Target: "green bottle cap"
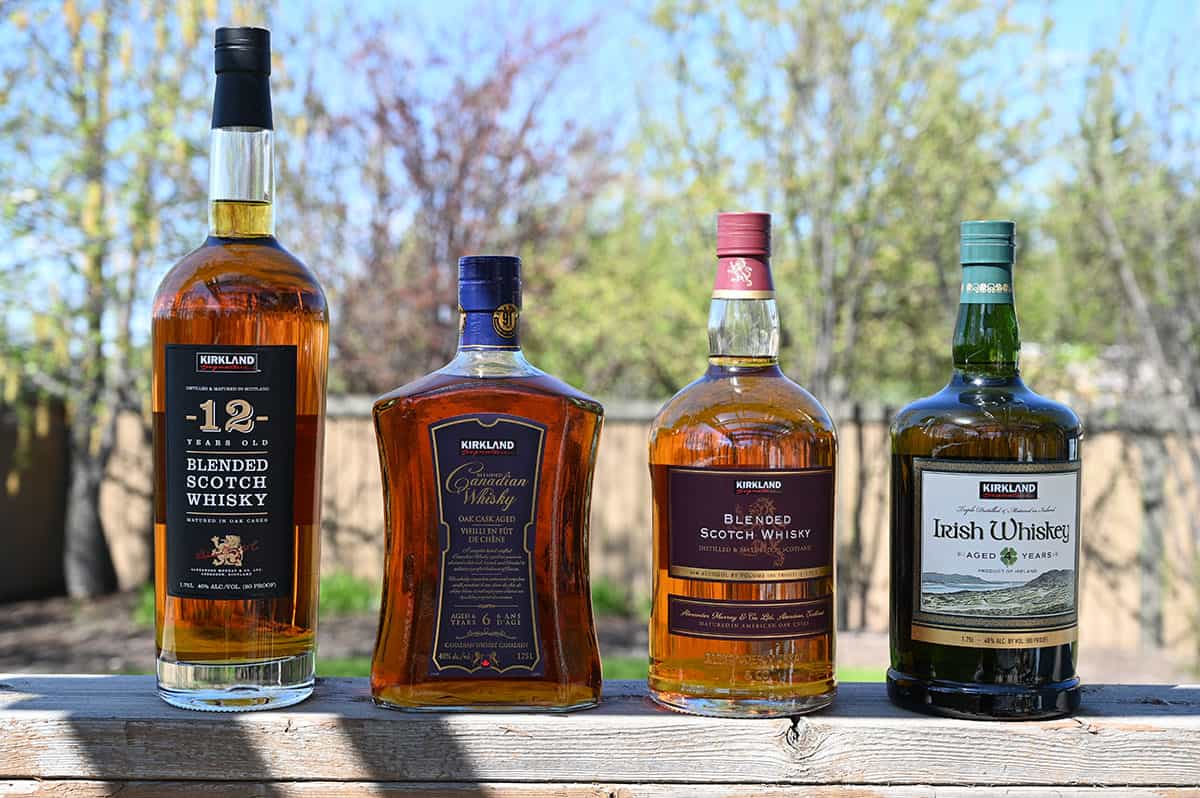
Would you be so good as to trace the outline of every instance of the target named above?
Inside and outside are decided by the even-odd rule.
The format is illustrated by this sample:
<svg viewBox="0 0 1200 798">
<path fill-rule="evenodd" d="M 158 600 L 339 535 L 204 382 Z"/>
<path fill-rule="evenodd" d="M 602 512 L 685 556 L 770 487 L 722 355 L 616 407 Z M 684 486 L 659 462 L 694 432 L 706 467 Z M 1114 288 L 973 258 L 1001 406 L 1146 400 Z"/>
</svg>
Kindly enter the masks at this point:
<svg viewBox="0 0 1200 798">
<path fill-rule="evenodd" d="M 983 221 L 962 221 L 961 226 L 960 241 L 961 261 L 962 265 L 977 264 L 992 264 L 1011 265 L 1015 263 L 1015 222 L 1003 220 L 985 220 Z"/>
</svg>

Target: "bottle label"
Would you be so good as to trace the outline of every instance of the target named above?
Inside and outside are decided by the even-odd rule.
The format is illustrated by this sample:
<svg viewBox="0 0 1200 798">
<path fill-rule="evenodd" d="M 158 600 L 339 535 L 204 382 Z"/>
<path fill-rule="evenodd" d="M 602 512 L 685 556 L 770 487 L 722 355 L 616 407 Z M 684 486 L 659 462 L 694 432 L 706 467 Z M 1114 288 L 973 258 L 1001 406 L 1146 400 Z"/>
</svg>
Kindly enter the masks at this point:
<svg viewBox="0 0 1200 798">
<path fill-rule="evenodd" d="M 827 467 L 799 470 L 769 470 L 759 471 L 674 467 L 668 468 L 669 572 L 672 577 L 725 582 L 769 582 L 829 577 L 833 570 L 834 470 Z"/>
<path fill-rule="evenodd" d="M 440 553 L 434 643 L 429 672 L 430 676 L 466 677 L 541 676 L 544 668 L 538 627 L 534 562 L 537 501 L 546 427 L 525 418 L 496 414 L 480 414 L 450 418 L 431 426 L 438 508 Z"/>
<path fill-rule="evenodd" d="M 793 639 L 828 633 L 833 627 L 833 613 L 832 594 L 813 600 L 779 600 L 745 601 L 697 598 L 668 594 L 668 631 L 673 634 L 699 638 L 745 640 L 768 639 Z"/>
<path fill-rule="evenodd" d="M 912 586 L 914 612 L 912 634 L 914 640 L 975 648 L 1031 648 L 1067 644 L 1077 638 L 1080 463 L 1019 464 L 1010 462 L 980 462 L 918 458 L 914 460 L 917 529 L 914 556 L 920 575 Z"/>
<path fill-rule="evenodd" d="M 1011 267 L 999 265 L 986 265 L 971 264 L 962 266 L 962 288 L 960 304 L 1013 304 L 1013 296 Z"/>
<path fill-rule="evenodd" d="M 712 295 L 713 299 L 774 299 L 774 289 L 769 263 L 766 259 L 750 257 L 721 257 L 719 261 Z"/>
<path fill-rule="evenodd" d="M 292 594 L 295 538 L 294 517 L 294 455 L 296 444 L 296 346 L 258 346 L 166 345 L 165 350 L 165 421 L 167 594 L 183 598 L 239 600 L 277 598 Z"/>
<path fill-rule="evenodd" d="M 516 351 L 520 349 L 519 334 L 519 323 L 520 309 L 514 303 L 505 303 L 490 311 L 460 312 L 460 349 Z"/>
</svg>

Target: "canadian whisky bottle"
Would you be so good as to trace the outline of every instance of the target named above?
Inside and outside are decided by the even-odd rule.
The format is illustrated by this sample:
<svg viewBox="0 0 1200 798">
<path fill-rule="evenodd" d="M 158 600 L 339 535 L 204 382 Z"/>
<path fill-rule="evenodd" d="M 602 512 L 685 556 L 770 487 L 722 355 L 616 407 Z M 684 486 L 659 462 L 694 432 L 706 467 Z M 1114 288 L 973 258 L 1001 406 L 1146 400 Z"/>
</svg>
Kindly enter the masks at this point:
<svg viewBox="0 0 1200 798">
<path fill-rule="evenodd" d="M 168 272 L 154 297 L 152 322 L 155 479 L 155 578 L 158 693 L 170 704 L 201 710 L 243 710 L 286 706 L 304 699 L 313 691 L 318 589 L 321 463 L 328 349 L 328 314 L 321 286 L 306 267 L 275 239 L 269 32 L 254 28 L 221 28 L 216 31 L 216 86 L 211 137 L 209 237 Z"/>
<path fill-rule="evenodd" d="M 891 667 L 887 676 L 889 696 L 899 705 L 920 711 L 967 718 L 1023 719 L 1061 716 L 1079 707 L 1080 683 L 1076 674 L 1079 558 L 1080 421 L 1068 407 L 1037 395 L 1024 385 L 1018 370 L 1019 337 L 1013 299 L 1014 223 L 1006 221 L 967 221 L 961 227 L 962 290 L 953 344 L 954 371 L 947 387 L 900 410 L 892 425 L 891 586 Z"/>
<path fill-rule="evenodd" d="M 383 481 L 387 534 L 383 602 L 371 672 L 371 692 L 377 704 L 407 710 L 566 711 L 594 706 L 600 699 L 601 673 L 588 576 L 588 529 L 591 483 L 604 410 L 595 400 L 528 364 L 518 341 L 521 298 L 519 258 L 477 255 L 459 260 L 460 341 L 457 354 L 447 366 L 379 398 L 373 408 Z"/>
<path fill-rule="evenodd" d="M 708 324 L 710 353 L 707 372 L 664 405 L 650 428 L 649 455 L 653 498 L 654 576 L 650 638 L 649 688 L 653 699 L 671 708 L 701 714 L 740 716 L 796 714 L 831 704 L 836 691 L 834 667 L 834 476 L 837 441 L 831 418 L 813 396 L 783 375 L 778 364 L 780 330 L 770 269 L 770 216 L 762 213 L 723 213 L 717 221 L 717 271 Z"/>
</svg>

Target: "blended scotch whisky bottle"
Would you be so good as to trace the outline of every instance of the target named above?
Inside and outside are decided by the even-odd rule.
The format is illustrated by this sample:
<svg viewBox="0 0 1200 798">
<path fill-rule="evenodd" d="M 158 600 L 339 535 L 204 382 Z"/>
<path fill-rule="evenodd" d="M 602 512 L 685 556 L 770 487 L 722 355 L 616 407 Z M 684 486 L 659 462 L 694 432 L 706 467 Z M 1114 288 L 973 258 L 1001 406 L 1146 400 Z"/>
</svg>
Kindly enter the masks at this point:
<svg viewBox="0 0 1200 798">
<path fill-rule="evenodd" d="M 783 375 L 778 364 L 780 330 L 770 270 L 770 215 L 760 213 L 722 213 L 717 219 L 717 271 L 708 324 L 710 351 L 708 372 L 669 400 L 652 424 L 649 446 L 653 498 L 654 568 L 649 684 L 652 697 L 670 708 L 701 714 L 739 716 L 775 716 L 813 711 L 832 703 L 836 690 L 834 667 L 834 476 L 837 442 L 831 418 L 813 396 Z"/>
<path fill-rule="evenodd" d="M 460 344 L 456 357 L 443 368 L 379 398 L 373 408 L 383 479 L 387 535 L 383 603 L 371 675 L 372 696 L 382 706 L 410 710 L 568 711 L 596 705 L 601 693 L 601 670 L 589 588 L 588 531 L 592 478 L 603 413 L 600 403 L 528 364 L 519 344 L 520 260 L 510 256 L 463 257 L 459 263 Z"/>
<path fill-rule="evenodd" d="M 891 668 L 888 673 L 888 693 L 898 705 L 931 713 L 979 719 L 1029 719 L 1061 716 L 1079 707 L 1080 683 L 1076 676 L 1081 422 L 1069 408 L 1035 394 L 1023 384 L 1018 370 L 1019 336 L 1013 300 L 1014 223 L 1006 221 L 967 221 L 961 227 L 962 290 L 953 345 L 954 372 L 946 388 L 901 410 L 892 425 L 891 591 Z"/>
<path fill-rule="evenodd" d="M 211 137 L 209 237 L 179 263 L 163 279 L 153 302 L 153 403 L 155 450 L 155 563 L 158 694 L 174 706 L 213 711 L 259 709 L 291 705 L 312 694 L 318 590 L 321 464 L 328 350 L 328 313 L 322 289 L 310 271 L 275 239 L 269 32 L 254 28 L 223 28 L 216 30 L 216 86 Z"/>
</svg>

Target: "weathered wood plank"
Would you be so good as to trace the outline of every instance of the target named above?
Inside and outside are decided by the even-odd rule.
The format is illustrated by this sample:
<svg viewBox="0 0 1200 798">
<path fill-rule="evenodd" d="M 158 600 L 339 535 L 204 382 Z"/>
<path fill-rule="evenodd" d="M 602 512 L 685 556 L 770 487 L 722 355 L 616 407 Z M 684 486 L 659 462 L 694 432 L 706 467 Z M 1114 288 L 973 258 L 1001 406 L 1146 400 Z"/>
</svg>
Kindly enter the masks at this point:
<svg viewBox="0 0 1200 798">
<path fill-rule="evenodd" d="M 641 683 L 609 683 L 601 709 L 563 716 L 499 714 L 415 715 L 381 710 L 370 703 L 365 679 L 322 679 L 316 698 L 290 710 L 236 715 L 208 715 L 173 709 L 156 699 L 150 677 L 0 676 L 0 778 L 31 779 L 285 781 L 289 780 L 387 782 L 555 782 L 567 784 L 686 784 L 965 785 L 1020 785 L 1190 787 L 1200 784 L 1200 686 L 1090 687 L 1084 697 L 1084 712 L 1073 719 L 1042 723 L 1000 724 L 929 718 L 897 710 L 888 703 L 880 685 L 845 684 L 834 710 L 793 720 L 720 720 L 673 714 L 651 704 Z"/>
<path fill-rule="evenodd" d="M 275 782 L 216 782 L 172 781 L 110 782 L 67 780 L 45 781 L 27 780 L 23 781 L 0 781 L 0 795 L 36 798 L 160 798 L 166 795 L 185 795 L 200 798 L 370 798 L 616 798 L 795 798 L 799 794 L 796 786 L 770 786 L 746 784 L 680 785 L 599 785 L 595 784 L 459 783 Z M 1200 788 L 1003 787 L 840 785 L 804 787 L 803 798 L 984 798 L 989 795 L 1016 798 L 1197 798 Z"/>
</svg>

